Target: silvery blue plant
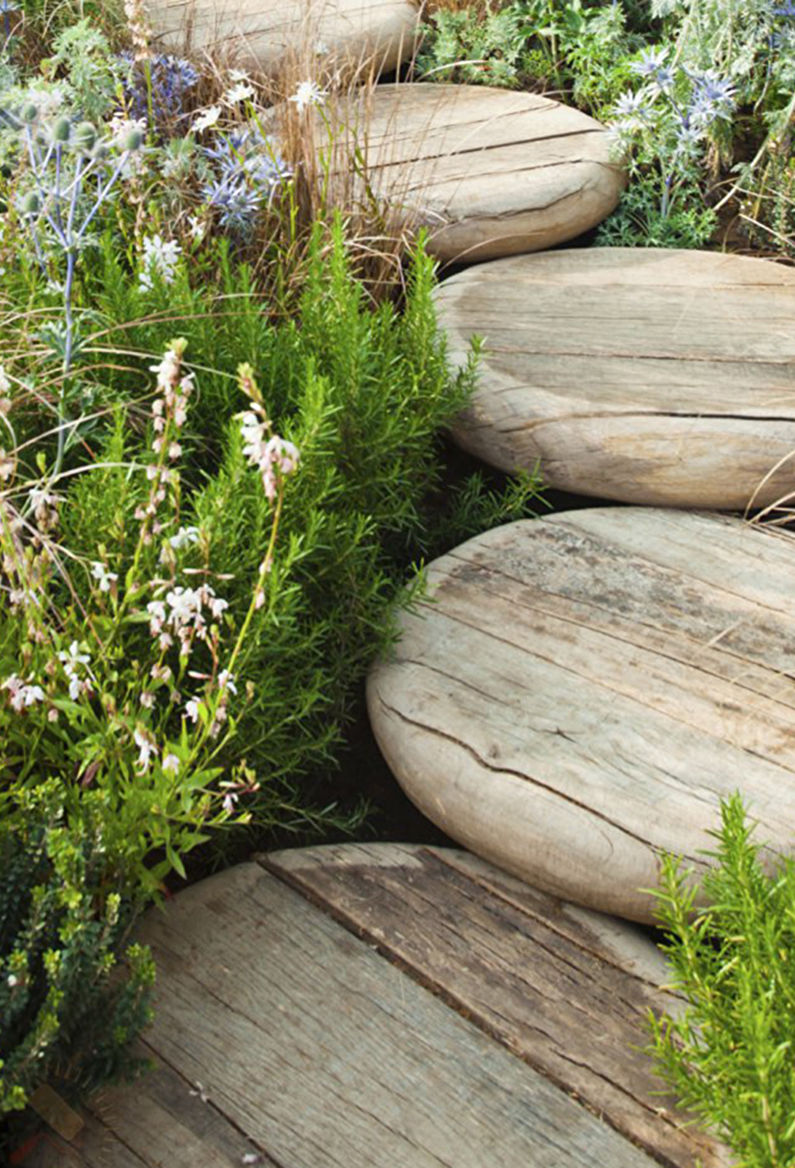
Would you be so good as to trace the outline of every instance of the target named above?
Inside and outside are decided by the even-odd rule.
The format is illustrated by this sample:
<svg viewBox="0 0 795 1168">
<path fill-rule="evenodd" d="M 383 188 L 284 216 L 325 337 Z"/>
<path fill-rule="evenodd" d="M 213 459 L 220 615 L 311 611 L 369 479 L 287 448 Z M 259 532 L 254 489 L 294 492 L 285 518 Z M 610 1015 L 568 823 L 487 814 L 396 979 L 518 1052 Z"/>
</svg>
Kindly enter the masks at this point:
<svg viewBox="0 0 795 1168">
<path fill-rule="evenodd" d="M 110 201 L 133 153 L 143 148 L 145 130 L 141 124 L 127 121 L 117 122 L 111 137 L 104 137 L 91 121 L 76 122 L 66 113 L 44 118 L 33 101 L 28 101 L 16 112 L 0 106 L 0 121 L 17 134 L 25 167 L 16 207 L 43 273 L 51 273 L 53 268 L 63 273 L 63 282 L 58 284 L 63 306 L 63 326 L 50 332 L 48 339 L 63 360 L 57 424 L 57 449 L 53 477 L 61 470 L 69 426 L 66 398 L 77 339 L 73 308 L 74 279 L 81 252 L 92 242 L 90 230 L 102 208 Z"/>
<path fill-rule="evenodd" d="M 20 6 L 17 0 L 0 0 L 0 14 L 2 17 L 2 42 L 8 43 L 12 35 L 12 13 L 16 13 L 20 10 Z"/>
<path fill-rule="evenodd" d="M 204 185 L 202 192 L 207 205 L 218 213 L 220 225 L 243 234 L 250 229 L 260 208 L 269 203 L 290 173 L 271 139 L 254 123 L 241 131 L 218 137 L 214 145 L 203 148 L 204 155 L 214 167 L 215 177 Z"/>
<path fill-rule="evenodd" d="M 651 48 L 629 67 L 644 82 L 638 91 L 625 93 L 616 105 L 610 129 L 620 152 L 631 157 L 635 153 L 642 154 L 644 163 L 657 161 L 662 175 L 661 216 L 667 217 L 679 182 L 692 177 L 705 145 L 721 122 L 729 122 L 735 106 L 735 91 L 731 82 L 708 71 L 697 73 L 680 64 L 668 63 L 668 49 Z"/>
<path fill-rule="evenodd" d="M 137 62 L 131 52 L 119 53 L 119 60 L 124 67 L 123 88 L 126 111 L 129 116 L 136 119 L 145 118 L 155 127 L 162 127 L 183 115 L 185 97 L 199 80 L 199 73 L 188 60 L 169 54 L 154 54 L 142 62 Z"/>
</svg>

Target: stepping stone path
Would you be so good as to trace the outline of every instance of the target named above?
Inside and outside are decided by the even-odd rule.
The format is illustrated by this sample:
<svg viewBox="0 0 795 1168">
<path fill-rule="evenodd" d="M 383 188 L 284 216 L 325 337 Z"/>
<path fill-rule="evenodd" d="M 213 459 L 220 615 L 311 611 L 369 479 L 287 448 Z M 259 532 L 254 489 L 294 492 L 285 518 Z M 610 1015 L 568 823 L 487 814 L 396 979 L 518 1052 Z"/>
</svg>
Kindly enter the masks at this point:
<svg viewBox="0 0 795 1168">
<path fill-rule="evenodd" d="M 429 566 L 429 600 L 401 617 L 402 635 L 392 660 L 378 665 L 369 678 L 368 701 L 373 729 L 384 756 L 411 800 L 452 838 L 538 887 L 584 905 L 642 921 L 653 921 L 653 898 L 663 849 L 682 855 L 699 874 L 706 868 L 701 850 L 715 845 L 708 832 L 720 826 L 719 799 L 739 789 L 750 806 L 760 840 L 792 853 L 795 836 L 795 680 L 790 676 L 795 660 L 795 544 L 789 535 L 751 528 L 739 520 L 695 513 L 636 508 L 581 510 L 507 525 L 473 539 Z"/>
<path fill-rule="evenodd" d="M 385 71 L 393 70 L 413 53 L 416 41 L 419 12 L 414 0 L 153 0 L 149 7 L 149 18 L 159 46 L 168 51 L 201 50 L 229 51 L 236 61 L 255 69 L 273 70 L 291 50 L 319 50 L 318 59 L 348 61 L 354 64 L 371 60 Z"/>
<path fill-rule="evenodd" d="M 677 1010 L 680 1003 L 660 988 L 670 975 L 654 945 L 632 926 L 562 903 L 454 849 L 377 844 L 291 850 L 231 869 L 189 888 L 147 920 L 142 937 L 152 945 L 158 970 L 155 1020 L 144 1041 L 159 1068 L 132 1087 L 101 1091 L 81 1133 L 68 1144 L 53 1137 L 41 1142 L 25 1168 L 238 1168 L 247 1155 L 263 1168 L 482 1168 L 486 1165 L 580 1168 L 585 1164 L 624 1168 L 652 1168 L 660 1161 L 672 1168 L 727 1168 L 726 1149 L 689 1126 L 663 1093 L 644 1053 L 646 1011 Z"/>
<path fill-rule="evenodd" d="M 795 490 L 795 271 L 768 261 L 707 252 L 595 248 L 519 257 L 474 267 L 445 281 L 437 290 L 438 316 L 449 337 L 451 358 L 463 362 L 473 333 L 486 339 L 477 392 L 454 428 L 454 437 L 466 449 L 504 470 L 540 466 L 546 484 L 571 492 L 647 504 L 743 510 L 752 498 L 762 507 Z"/>
<path fill-rule="evenodd" d="M 378 86 L 369 94 L 353 94 L 332 113 L 342 127 L 335 141 L 335 158 L 342 155 L 347 172 L 350 149 L 355 142 L 362 150 L 369 188 L 389 204 L 395 224 L 429 229 L 429 251 L 444 261 L 469 262 L 550 247 L 576 236 L 599 223 L 617 205 L 624 183 L 623 171 L 610 162 L 609 138 L 599 123 L 576 110 L 539 95 L 482 87 L 420 83 Z"/>
</svg>

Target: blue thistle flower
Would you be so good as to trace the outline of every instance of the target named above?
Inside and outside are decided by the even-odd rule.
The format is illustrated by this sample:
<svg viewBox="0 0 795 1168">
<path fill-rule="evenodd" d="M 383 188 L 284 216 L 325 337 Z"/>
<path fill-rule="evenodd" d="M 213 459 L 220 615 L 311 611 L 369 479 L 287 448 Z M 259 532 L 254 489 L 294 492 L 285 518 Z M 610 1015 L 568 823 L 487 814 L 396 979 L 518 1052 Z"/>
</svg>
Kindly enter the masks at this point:
<svg viewBox="0 0 795 1168">
<path fill-rule="evenodd" d="M 169 54 L 159 54 L 151 57 L 146 63 L 150 74 L 152 115 L 155 125 L 162 126 L 182 114 L 185 94 L 199 81 L 199 73 L 189 61 Z M 118 56 L 126 68 L 126 75 L 122 83 L 128 114 L 132 119 L 149 117 L 149 95 L 146 75 L 140 63 L 136 62 L 130 52 L 123 52 Z"/>
<path fill-rule="evenodd" d="M 258 126 L 252 126 L 217 139 L 214 146 L 202 148 L 204 153 L 217 167 L 220 177 L 204 186 L 203 195 L 208 205 L 218 211 L 221 225 L 241 232 L 250 229 L 259 207 L 270 200 L 290 172 L 268 137 L 264 135 Z"/>
</svg>

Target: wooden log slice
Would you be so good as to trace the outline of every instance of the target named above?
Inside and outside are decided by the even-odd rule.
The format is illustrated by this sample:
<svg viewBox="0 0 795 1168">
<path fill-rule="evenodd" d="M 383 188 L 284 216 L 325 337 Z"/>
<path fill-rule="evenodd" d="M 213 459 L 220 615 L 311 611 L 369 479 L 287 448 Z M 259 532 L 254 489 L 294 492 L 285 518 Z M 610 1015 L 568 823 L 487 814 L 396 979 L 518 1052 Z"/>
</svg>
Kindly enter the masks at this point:
<svg viewBox="0 0 795 1168">
<path fill-rule="evenodd" d="M 662 1163 L 683 1168 L 723 1168 L 731 1162 L 727 1149 L 693 1124 L 665 1092 L 645 1051 L 648 1011 L 677 1015 L 685 1003 L 668 990 L 673 974 L 659 949 L 637 926 L 563 902 L 525 884 L 468 853 L 447 848 L 378 843 L 296 848 L 260 858 L 265 867 L 311 899 L 462 1014 Z"/>
<path fill-rule="evenodd" d="M 149 18 L 159 46 L 171 52 L 211 50 L 227 54 L 238 63 L 270 72 L 294 51 L 310 60 L 314 52 L 320 60 L 361 64 L 371 62 L 375 70 L 391 71 L 412 54 L 416 43 L 419 15 L 415 0 L 151 0 Z"/>
<path fill-rule="evenodd" d="M 352 844 L 275 853 L 199 882 L 147 917 L 139 936 L 151 944 L 158 971 L 155 1019 L 142 1047 L 160 1069 L 130 1086 L 103 1090 L 89 1106 L 81 1133 L 71 1141 L 45 1139 L 25 1166 L 44 1168 L 237 1168 L 244 1162 L 283 1168 L 526 1168 L 653 1168 L 726 1167 L 727 1151 L 675 1110 L 642 1051 L 647 1010 L 675 1012 L 681 1004 L 661 987 L 669 975 L 659 951 L 636 927 L 558 901 L 459 851 L 392 844 Z"/>
<path fill-rule="evenodd" d="M 540 95 L 475 86 L 420 83 L 376 86 L 372 92 L 355 91 L 337 107 L 317 116 L 319 148 L 327 136 L 326 124 L 332 123 L 332 166 L 348 179 L 354 169 L 364 173 L 359 196 L 386 201 L 393 226 L 424 227 L 429 231 L 429 248 L 440 260 L 469 262 L 545 248 L 577 236 L 601 221 L 615 207 L 624 184 L 624 172 L 610 161 L 608 136 L 601 125 L 584 114 Z"/>
<path fill-rule="evenodd" d="M 795 271 L 768 261 L 714 253 L 616 248 L 577 250 L 503 260 L 461 272 L 438 287 L 437 305 L 454 360 L 464 361 L 473 333 L 486 339 L 476 395 L 453 429 L 461 446 L 502 469 L 539 466 L 548 485 L 572 492 L 644 504 L 742 509 L 753 499 L 762 507 L 795 490 Z"/>
<path fill-rule="evenodd" d="M 704 873 L 722 798 L 739 789 L 758 823 L 758 836 L 776 851 L 792 853 L 795 836 L 795 620 L 795 543 L 790 535 L 750 527 L 739 520 L 688 512 L 625 508 L 584 510 L 510 524 L 472 540 L 430 565 L 428 600 L 401 618 L 402 635 L 393 659 L 376 665 L 367 684 L 372 726 L 384 756 L 407 794 L 432 821 L 472 851 L 549 892 L 588 906 L 640 921 L 652 921 L 661 851 L 679 853 L 698 875 Z"/>
</svg>

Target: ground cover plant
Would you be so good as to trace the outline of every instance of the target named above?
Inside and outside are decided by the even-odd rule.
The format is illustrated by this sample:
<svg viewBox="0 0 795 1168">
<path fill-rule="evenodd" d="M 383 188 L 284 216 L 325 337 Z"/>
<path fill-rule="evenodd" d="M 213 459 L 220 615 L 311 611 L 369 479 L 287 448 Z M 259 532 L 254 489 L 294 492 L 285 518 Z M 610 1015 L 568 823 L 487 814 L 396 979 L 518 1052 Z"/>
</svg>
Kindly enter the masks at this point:
<svg viewBox="0 0 795 1168">
<path fill-rule="evenodd" d="M 611 126 L 616 157 L 627 161 L 631 180 L 619 208 L 597 232 L 597 244 L 679 247 L 730 246 L 790 258 L 795 252 L 792 125 L 795 60 L 795 8 L 778 0 L 617 0 L 489 0 L 478 4 L 439 0 L 426 20 L 426 32 L 417 63 L 418 74 L 429 80 L 452 80 L 541 90 L 569 101 Z"/>
<path fill-rule="evenodd" d="M 71 1097 L 126 1070 L 128 1043 L 147 1018 L 152 963 L 128 938 L 136 916 L 210 839 L 216 854 L 243 834 L 265 847 L 275 832 L 347 830 L 362 817 L 359 805 L 337 808 L 333 776 L 366 668 L 394 637 L 394 614 L 413 564 L 484 527 L 526 513 L 538 487 L 531 475 L 496 493 L 477 475 L 446 481 L 439 433 L 470 395 L 472 368 L 451 377 L 431 305 L 434 271 L 420 238 L 403 260 L 405 239 L 389 240 L 379 206 L 346 204 L 346 183 L 329 184 L 330 163 L 319 162 L 310 114 L 332 100 L 320 82 L 303 79 L 289 91 L 287 124 L 278 138 L 268 117 L 266 82 L 233 70 L 154 52 L 140 5 L 80 10 L 38 3 L 5 7 L 0 86 L 0 847 L 6 862 L 0 917 L 0 1113 L 19 1110 L 42 1081 Z"/>
<path fill-rule="evenodd" d="M 652 1051 L 661 1074 L 688 1106 L 732 1148 L 738 1168 L 785 1168 L 795 1158 L 795 1073 L 792 1056 L 795 1027 L 795 980 L 792 967 L 795 937 L 795 863 L 790 859 L 762 865 L 762 843 L 754 839 L 752 822 L 738 794 L 722 806 L 722 825 L 712 857 L 715 865 L 703 879 L 704 908 L 694 909 L 695 888 L 676 857 L 667 857 L 663 867 L 658 917 L 669 938 L 664 946 L 673 970 L 673 981 L 688 1003 L 678 1016 L 651 1017 Z"/>
</svg>

